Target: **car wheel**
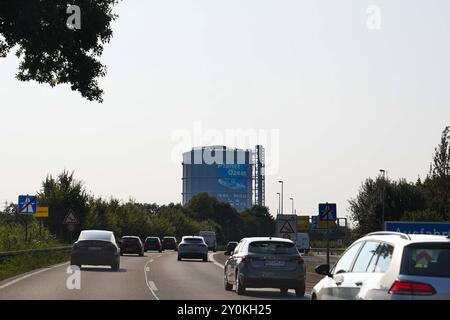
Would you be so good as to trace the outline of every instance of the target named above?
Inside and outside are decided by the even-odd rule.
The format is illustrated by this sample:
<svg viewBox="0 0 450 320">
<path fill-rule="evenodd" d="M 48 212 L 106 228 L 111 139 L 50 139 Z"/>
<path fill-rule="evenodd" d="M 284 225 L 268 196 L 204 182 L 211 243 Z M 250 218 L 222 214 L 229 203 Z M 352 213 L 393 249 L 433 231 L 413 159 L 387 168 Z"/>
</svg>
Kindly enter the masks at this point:
<svg viewBox="0 0 450 320">
<path fill-rule="evenodd" d="M 143 255 L 144 257 L 144 253 L 142 252 L 138 255 L 142 257 Z"/>
<path fill-rule="evenodd" d="M 311 295 L 311 300 L 317 300 L 317 296 L 314 294 Z"/>
<path fill-rule="evenodd" d="M 216 252 L 217 251 L 215 247 L 213 250 L 213 252 Z"/>
<path fill-rule="evenodd" d="M 203 262 L 207 262 L 208 261 L 208 257 L 206 254 L 203 258 Z"/>
<path fill-rule="evenodd" d="M 124 253 L 120 252 L 120 256 L 123 256 L 123 254 Z"/>
<path fill-rule="evenodd" d="M 117 262 L 112 265 L 111 266 L 111 267 L 113 271 L 118 271 L 120 267 L 120 264 Z"/>
<path fill-rule="evenodd" d="M 160 253 L 163 251 L 160 249 L 159 252 Z"/>
<path fill-rule="evenodd" d="M 77 262 L 73 261 L 71 261 L 70 265 L 78 267 L 80 270 L 81 268 L 81 264 Z"/>
<path fill-rule="evenodd" d="M 177 257 L 178 261 L 181 261 L 182 260 L 181 256 L 178 255 L 178 259 Z"/>
<path fill-rule="evenodd" d="M 286 288 L 280 288 L 280 292 L 282 295 L 286 295 L 288 293 L 288 289 Z"/>
<path fill-rule="evenodd" d="M 236 275 L 236 291 L 238 295 L 244 295 L 246 290 L 245 286 L 241 284 L 238 276 L 238 272 Z"/>
<path fill-rule="evenodd" d="M 299 288 L 296 288 L 295 290 L 297 298 L 298 297 L 304 297 L 305 293 L 305 287 L 303 286 Z"/>
<path fill-rule="evenodd" d="M 226 291 L 231 291 L 233 287 L 230 283 L 229 284 L 226 276 L 224 273 L 224 287 Z"/>
</svg>

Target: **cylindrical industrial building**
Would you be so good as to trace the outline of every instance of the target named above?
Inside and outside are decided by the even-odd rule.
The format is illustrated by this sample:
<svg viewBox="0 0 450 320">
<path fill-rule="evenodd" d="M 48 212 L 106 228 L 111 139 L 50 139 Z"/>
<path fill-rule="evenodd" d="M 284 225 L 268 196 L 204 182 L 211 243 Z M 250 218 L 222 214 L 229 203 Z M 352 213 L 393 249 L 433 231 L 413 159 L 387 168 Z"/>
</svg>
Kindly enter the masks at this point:
<svg viewBox="0 0 450 320">
<path fill-rule="evenodd" d="M 205 147 L 193 148 L 191 151 L 183 153 L 182 204 L 186 204 L 196 194 L 205 192 L 221 201 L 229 203 L 239 211 L 241 211 L 252 206 L 253 202 L 253 190 L 254 186 L 253 181 L 254 177 L 253 173 L 254 153 L 252 150 L 246 150 L 230 148 L 223 146 L 211 146 Z"/>
</svg>

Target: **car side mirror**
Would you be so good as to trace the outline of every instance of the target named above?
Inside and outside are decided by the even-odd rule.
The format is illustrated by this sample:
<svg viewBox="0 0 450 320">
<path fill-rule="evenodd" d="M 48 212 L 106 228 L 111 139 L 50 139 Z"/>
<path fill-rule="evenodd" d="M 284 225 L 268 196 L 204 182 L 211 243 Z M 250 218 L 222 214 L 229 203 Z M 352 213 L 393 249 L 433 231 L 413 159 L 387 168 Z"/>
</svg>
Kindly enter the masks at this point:
<svg viewBox="0 0 450 320">
<path fill-rule="evenodd" d="M 320 265 L 315 268 L 315 272 L 318 274 L 323 275 L 330 277 L 332 277 L 332 274 L 330 272 L 330 266 L 327 264 L 324 264 Z"/>
</svg>

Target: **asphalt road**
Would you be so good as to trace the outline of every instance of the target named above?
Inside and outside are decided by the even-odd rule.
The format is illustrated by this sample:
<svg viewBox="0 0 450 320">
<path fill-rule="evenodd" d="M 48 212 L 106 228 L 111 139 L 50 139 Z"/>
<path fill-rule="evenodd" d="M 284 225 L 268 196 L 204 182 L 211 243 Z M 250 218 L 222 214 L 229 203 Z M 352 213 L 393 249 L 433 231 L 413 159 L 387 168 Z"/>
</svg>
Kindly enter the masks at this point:
<svg viewBox="0 0 450 320">
<path fill-rule="evenodd" d="M 234 292 L 225 291 L 223 287 L 223 262 L 225 258 L 222 253 L 210 254 L 209 262 L 203 262 L 199 260 L 189 260 L 177 261 L 177 253 L 169 250 L 162 253 L 147 252 L 144 257 L 130 255 L 121 257 L 121 266 L 119 272 L 113 272 L 107 267 L 83 267 L 80 273 L 79 282 L 74 280 L 76 274 L 66 272 L 69 267 L 69 262 L 47 268 L 38 270 L 10 279 L 0 282 L 0 299 L 47 299 L 52 300 L 57 299 L 70 300 L 75 299 L 94 300 L 98 299 L 165 300 L 195 300 L 199 299 L 248 300 L 277 299 L 298 299 L 292 289 L 284 296 L 276 289 L 248 289 L 246 295 L 240 297 Z M 307 279 L 307 293 L 303 299 L 309 299 L 309 292 L 313 284 L 321 278 L 308 272 Z M 80 283 L 80 289 L 76 288 L 76 283 Z"/>
</svg>

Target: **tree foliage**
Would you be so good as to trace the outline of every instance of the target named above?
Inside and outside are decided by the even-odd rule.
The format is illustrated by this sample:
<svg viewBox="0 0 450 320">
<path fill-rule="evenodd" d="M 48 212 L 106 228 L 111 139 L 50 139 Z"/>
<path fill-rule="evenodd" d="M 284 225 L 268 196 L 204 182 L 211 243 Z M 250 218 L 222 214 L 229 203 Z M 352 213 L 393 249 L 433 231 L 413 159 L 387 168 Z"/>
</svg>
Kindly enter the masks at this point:
<svg viewBox="0 0 450 320">
<path fill-rule="evenodd" d="M 385 220 L 400 221 L 398 220 L 432 221 L 448 221 L 449 216 L 450 202 L 450 127 L 446 127 L 443 131 L 439 145 L 435 149 L 429 174 L 423 182 L 419 179 L 415 182 L 407 182 L 404 178 L 394 182 L 388 178 L 377 177 L 375 180 L 370 178 L 365 181 L 361 186 L 357 196 L 349 201 L 350 207 L 351 218 L 355 223 L 355 236 L 358 237 L 364 234 L 381 229 L 381 225 L 383 190 L 385 199 Z"/>
<path fill-rule="evenodd" d="M 20 59 L 19 69 L 16 77 L 22 81 L 34 80 L 40 83 L 46 83 L 52 86 L 65 83 L 70 84 L 72 89 L 80 92 L 82 96 L 90 100 L 102 101 L 103 90 L 99 88 L 98 79 L 106 74 L 106 68 L 98 59 L 102 54 L 104 44 L 108 43 L 112 37 L 111 23 L 116 17 L 111 10 L 118 0 L 0 0 L 0 57 L 5 57 L 13 48 L 17 48 L 16 54 Z M 67 21 L 70 16 L 67 12 L 68 5 L 77 5 L 81 12 L 81 29 L 75 29 L 67 27 Z"/>
</svg>

